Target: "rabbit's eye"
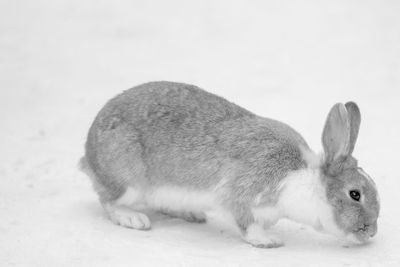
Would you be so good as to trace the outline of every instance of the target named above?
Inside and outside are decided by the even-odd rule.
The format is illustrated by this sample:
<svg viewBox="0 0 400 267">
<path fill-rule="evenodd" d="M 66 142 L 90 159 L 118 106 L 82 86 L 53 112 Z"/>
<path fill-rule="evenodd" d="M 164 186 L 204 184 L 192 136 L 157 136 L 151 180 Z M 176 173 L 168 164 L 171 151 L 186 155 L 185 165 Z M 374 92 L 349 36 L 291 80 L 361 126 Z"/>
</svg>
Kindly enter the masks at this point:
<svg viewBox="0 0 400 267">
<path fill-rule="evenodd" d="M 361 196 L 359 191 L 355 190 L 351 190 L 349 193 L 351 198 L 356 201 L 359 201 Z"/>
</svg>

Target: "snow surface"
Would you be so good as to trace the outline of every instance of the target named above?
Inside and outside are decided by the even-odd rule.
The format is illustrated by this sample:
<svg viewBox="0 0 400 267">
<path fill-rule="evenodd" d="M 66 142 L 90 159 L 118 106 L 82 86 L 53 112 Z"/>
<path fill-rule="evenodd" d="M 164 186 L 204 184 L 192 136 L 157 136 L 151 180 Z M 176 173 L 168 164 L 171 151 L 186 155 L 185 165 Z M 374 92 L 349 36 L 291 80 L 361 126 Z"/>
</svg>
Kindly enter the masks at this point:
<svg viewBox="0 0 400 267">
<path fill-rule="evenodd" d="M 400 97 L 400 1 L 260 1 L 112 1 L 96 0 L 22 1 L 1 0 L 0 8 L 0 266 L 400 266 L 400 179 L 399 175 Z M 378 235 L 368 245 L 347 247 L 335 239 L 315 232 L 309 228 L 283 221 L 275 229 L 287 243 L 280 249 L 257 249 L 241 241 L 237 234 L 218 225 L 193 224 L 163 216 L 153 215 L 153 230 L 144 232 L 127 229 L 113 225 L 105 216 L 86 176 L 77 170 L 76 165 L 83 152 L 84 139 L 91 122 L 98 111 L 107 100 L 124 89 L 151 80 L 180 81 L 195 84 L 232 101 L 258 114 L 287 122 L 299 131 L 316 151 L 321 150 L 320 137 L 325 117 L 331 106 L 338 101 L 356 100 L 361 108 L 363 120 L 355 154 L 360 164 L 375 180 L 380 192 L 382 205 Z"/>
</svg>

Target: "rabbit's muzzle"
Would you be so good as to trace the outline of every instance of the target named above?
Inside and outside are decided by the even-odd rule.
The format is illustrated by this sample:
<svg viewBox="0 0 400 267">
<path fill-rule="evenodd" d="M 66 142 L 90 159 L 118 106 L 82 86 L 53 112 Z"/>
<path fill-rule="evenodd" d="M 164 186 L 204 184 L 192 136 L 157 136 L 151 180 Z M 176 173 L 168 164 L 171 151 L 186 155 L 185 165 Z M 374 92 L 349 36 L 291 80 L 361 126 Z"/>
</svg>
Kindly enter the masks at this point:
<svg viewBox="0 0 400 267">
<path fill-rule="evenodd" d="M 370 238 L 376 235 L 377 231 L 377 223 L 375 220 L 375 222 L 368 224 L 370 223 L 365 223 L 361 226 L 355 229 L 353 232 L 359 241 L 365 242 Z"/>
</svg>

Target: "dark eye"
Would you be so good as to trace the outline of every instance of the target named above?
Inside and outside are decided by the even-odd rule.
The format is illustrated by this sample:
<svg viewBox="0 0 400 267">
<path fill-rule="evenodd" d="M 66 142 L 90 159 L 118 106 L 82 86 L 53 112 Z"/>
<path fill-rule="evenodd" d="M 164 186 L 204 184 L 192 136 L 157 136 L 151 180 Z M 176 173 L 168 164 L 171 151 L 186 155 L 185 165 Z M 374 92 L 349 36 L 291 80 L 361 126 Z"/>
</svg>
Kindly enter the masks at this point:
<svg viewBox="0 0 400 267">
<path fill-rule="evenodd" d="M 359 201 L 361 196 L 360 197 L 360 192 L 356 190 L 351 190 L 349 193 L 351 198 L 356 201 Z"/>
</svg>

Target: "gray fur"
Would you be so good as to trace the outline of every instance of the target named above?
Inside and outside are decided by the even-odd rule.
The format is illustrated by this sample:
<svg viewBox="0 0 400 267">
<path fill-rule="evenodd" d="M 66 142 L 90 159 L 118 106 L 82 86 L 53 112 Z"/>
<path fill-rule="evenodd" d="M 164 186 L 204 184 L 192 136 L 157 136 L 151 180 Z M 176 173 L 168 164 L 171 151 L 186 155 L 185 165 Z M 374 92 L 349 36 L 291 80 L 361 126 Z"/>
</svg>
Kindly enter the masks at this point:
<svg viewBox="0 0 400 267">
<path fill-rule="evenodd" d="M 272 201 L 271 193 L 277 194 L 277 188 L 281 180 L 291 171 L 305 167 L 300 148 L 308 146 L 301 136 L 286 124 L 273 120 L 260 117 L 222 98 L 207 92 L 193 85 L 169 82 L 152 82 L 138 86 L 126 91 L 110 100 L 99 113 L 90 128 L 86 145 L 86 156 L 87 166 L 93 173 L 95 188 L 99 195 L 101 203 L 108 203 L 119 198 L 129 186 L 141 189 L 153 188 L 165 185 L 174 185 L 188 189 L 205 190 L 215 187 L 223 178 L 228 179 L 224 187 L 225 194 L 221 197 L 222 204 L 231 211 L 242 231 L 254 220 L 249 209 L 256 195 L 268 188 L 269 194 L 264 201 Z"/>
<path fill-rule="evenodd" d="M 331 110 L 328 115 L 323 132 L 322 139 L 323 147 L 324 147 L 326 163 L 330 165 L 328 169 L 332 173 L 341 171 L 337 163 L 342 161 L 343 157 L 344 157 L 349 153 L 350 147 L 350 123 L 348 118 L 346 109 L 344 105 L 338 102 Z"/>
<path fill-rule="evenodd" d="M 350 125 L 350 141 L 349 155 L 353 152 L 357 139 L 359 131 L 361 120 L 361 116 L 360 111 L 356 103 L 352 102 L 347 102 L 345 105 L 349 119 Z"/>
<path fill-rule="evenodd" d="M 353 233 L 359 240 L 364 241 L 377 233 L 377 219 L 379 215 L 380 207 L 378 193 L 372 179 L 363 175 L 362 169 L 358 167 L 357 160 L 351 156 L 357 139 L 361 120 L 361 116 L 358 106 L 353 102 L 349 102 L 345 105 L 341 104 L 336 104 L 332 109 L 328 116 L 322 139 L 326 156 L 325 161 L 322 167 L 324 175 L 323 179 L 326 185 L 327 196 L 328 200 L 334 208 L 334 214 L 336 222 L 345 233 Z M 362 199 L 358 202 L 353 200 L 349 195 L 350 190 L 357 190 L 361 193 Z M 332 157 L 340 153 L 339 157 Z M 343 147 L 348 148 L 343 151 Z"/>
</svg>

